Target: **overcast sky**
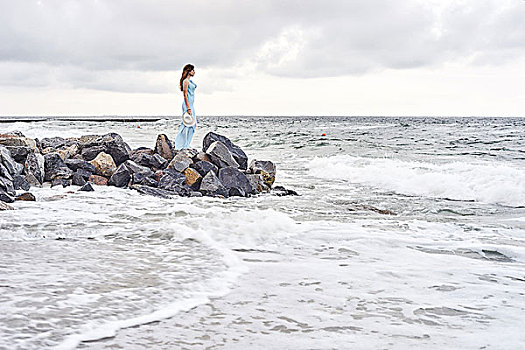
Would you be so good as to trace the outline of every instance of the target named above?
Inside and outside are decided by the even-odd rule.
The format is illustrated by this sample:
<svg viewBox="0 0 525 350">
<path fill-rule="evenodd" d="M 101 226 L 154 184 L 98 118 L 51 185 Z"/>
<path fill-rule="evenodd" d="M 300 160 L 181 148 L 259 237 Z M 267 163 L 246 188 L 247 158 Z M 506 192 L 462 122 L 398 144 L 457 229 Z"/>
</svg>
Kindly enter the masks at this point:
<svg viewBox="0 0 525 350">
<path fill-rule="evenodd" d="M 525 0 L 295 0 L 185 0 L 0 0 L 0 115 L 177 115 L 181 113 L 182 93 L 177 89 L 182 67 L 188 62 L 196 66 L 195 81 L 197 85 L 195 107 L 197 115 L 376 115 L 525 116 Z"/>
</svg>

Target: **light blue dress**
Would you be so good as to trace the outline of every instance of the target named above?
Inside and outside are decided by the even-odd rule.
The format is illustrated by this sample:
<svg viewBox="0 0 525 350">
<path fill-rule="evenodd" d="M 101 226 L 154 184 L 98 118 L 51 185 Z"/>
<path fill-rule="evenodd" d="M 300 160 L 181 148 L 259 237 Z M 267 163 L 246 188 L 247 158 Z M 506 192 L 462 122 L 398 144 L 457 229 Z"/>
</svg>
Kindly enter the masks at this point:
<svg viewBox="0 0 525 350">
<path fill-rule="evenodd" d="M 183 149 L 190 148 L 191 141 L 195 132 L 198 123 L 190 127 L 185 126 L 181 120 L 180 128 L 175 140 L 175 149 L 178 150 Z M 190 107 L 193 116 L 196 118 L 196 114 L 195 112 L 194 105 L 195 89 L 197 86 L 193 81 L 189 80 L 188 90 L 187 94 Z M 182 114 L 187 113 L 187 109 L 184 99 L 182 105 Z"/>
</svg>

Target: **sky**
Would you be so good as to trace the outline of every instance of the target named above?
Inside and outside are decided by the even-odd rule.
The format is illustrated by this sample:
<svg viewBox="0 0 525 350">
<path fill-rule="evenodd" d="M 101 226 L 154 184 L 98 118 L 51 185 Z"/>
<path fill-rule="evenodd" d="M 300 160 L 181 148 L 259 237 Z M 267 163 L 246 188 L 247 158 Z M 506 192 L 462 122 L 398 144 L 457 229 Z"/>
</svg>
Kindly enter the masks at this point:
<svg viewBox="0 0 525 350">
<path fill-rule="evenodd" d="M 195 107 L 196 115 L 332 115 L 365 116 L 525 116 L 525 0 L 206 0 L 0 0 L 0 115 L 180 115 L 183 96 L 178 87 L 183 65 L 191 62 L 196 68 L 194 81 L 197 85 Z"/>
</svg>

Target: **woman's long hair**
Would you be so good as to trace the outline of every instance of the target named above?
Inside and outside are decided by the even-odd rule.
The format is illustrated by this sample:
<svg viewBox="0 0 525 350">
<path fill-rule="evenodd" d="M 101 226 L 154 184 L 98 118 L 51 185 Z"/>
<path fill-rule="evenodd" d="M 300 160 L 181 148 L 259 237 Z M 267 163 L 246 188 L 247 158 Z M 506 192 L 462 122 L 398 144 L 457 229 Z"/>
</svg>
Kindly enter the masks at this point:
<svg viewBox="0 0 525 350">
<path fill-rule="evenodd" d="M 188 64 L 184 66 L 182 74 L 180 81 L 180 88 L 182 92 L 183 90 L 183 82 L 187 77 L 192 70 L 194 70 L 194 66 L 192 64 Z"/>
</svg>

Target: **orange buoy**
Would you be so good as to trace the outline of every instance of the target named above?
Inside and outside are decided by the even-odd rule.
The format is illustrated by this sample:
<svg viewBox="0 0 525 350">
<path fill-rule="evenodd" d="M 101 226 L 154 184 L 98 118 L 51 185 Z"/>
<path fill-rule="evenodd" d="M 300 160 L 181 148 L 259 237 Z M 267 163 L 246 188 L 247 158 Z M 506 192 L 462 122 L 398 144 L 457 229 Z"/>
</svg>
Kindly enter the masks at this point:
<svg viewBox="0 0 525 350">
<path fill-rule="evenodd" d="M 141 128 L 140 124 L 139 126 L 138 124 L 137 128 Z"/>
<path fill-rule="evenodd" d="M 324 134 L 323 132 L 322 136 L 326 136 L 325 132 Z"/>
</svg>

